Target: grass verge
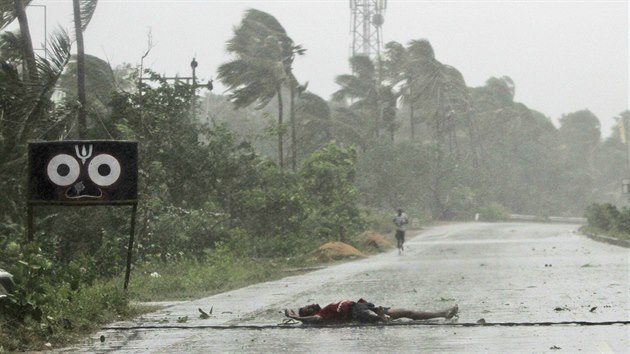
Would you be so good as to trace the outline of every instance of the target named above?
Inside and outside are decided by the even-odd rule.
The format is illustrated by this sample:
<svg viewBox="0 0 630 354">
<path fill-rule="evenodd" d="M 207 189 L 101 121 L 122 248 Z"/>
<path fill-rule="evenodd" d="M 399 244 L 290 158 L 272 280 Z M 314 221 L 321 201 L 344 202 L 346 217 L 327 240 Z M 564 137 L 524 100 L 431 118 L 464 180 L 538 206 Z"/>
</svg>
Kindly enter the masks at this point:
<svg viewBox="0 0 630 354">
<path fill-rule="evenodd" d="M 585 225 L 580 228 L 580 232 L 587 234 L 599 235 L 620 240 L 627 242 L 630 242 L 630 234 L 613 230 L 605 230 L 591 226 Z"/>
<path fill-rule="evenodd" d="M 188 259 L 175 262 L 162 262 L 148 263 L 139 267 L 133 272 L 129 287 L 129 294 L 132 301 L 144 302 L 197 299 L 250 285 L 256 283 L 279 279 L 286 276 L 290 272 L 295 272 L 292 260 L 250 259 L 232 258 L 221 262 L 211 259 L 201 261 Z"/>
<path fill-rule="evenodd" d="M 0 317 L 0 353 L 58 347 L 72 343 L 89 333 L 99 328 L 102 324 L 114 321 L 132 318 L 138 315 L 143 311 L 149 311 L 154 309 L 142 308 L 136 308 L 128 306 L 128 295 L 119 287 L 112 286 L 106 282 L 96 282 L 95 284 L 71 291 L 68 285 L 62 285 L 54 289 L 52 288 L 47 291 L 48 297 L 45 303 L 41 305 L 40 311 L 25 312 L 25 316 L 21 319 Z M 37 313 L 45 314 L 43 318 L 39 319 Z"/>
</svg>

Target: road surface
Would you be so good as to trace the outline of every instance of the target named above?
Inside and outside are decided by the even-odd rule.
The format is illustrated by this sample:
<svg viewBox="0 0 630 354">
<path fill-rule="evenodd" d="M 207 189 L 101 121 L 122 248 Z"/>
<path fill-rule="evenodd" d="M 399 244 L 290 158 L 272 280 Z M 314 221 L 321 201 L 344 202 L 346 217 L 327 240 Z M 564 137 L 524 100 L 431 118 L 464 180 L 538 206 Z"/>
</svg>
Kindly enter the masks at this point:
<svg viewBox="0 0 630 354">
<path fill-rule="evenodd" d="M 114 323 L 76 346 L 56 351 L 60 353 L 351 353 L 479 353 L 627 353 L 630 347 L 630 249 L 594 241 L 577 233 L 578 225 L 523 223 L 465 223 L 436 226 L 417 232 L 409 232 L 405 253 L 399 256 L 395 251 L 271 282 L 264 283 L 190 302 L 179 303 L 129 322 Z M 343 299 L 357 299 L 361 296 L 378 305 L 436 310 L 459 304 L 459 319 L 418 322 L 398 320 L 389 325 L 351 326 L 316 328 L 298 325 L 282 325 L 282 310 L 316 302 L 323 304 Z M 208 319 L 199 318 L 198 307 L 208 311 L 212 306 L 214 315 Z M 177 322 L 187 315 L 187 322 Z"/>
</svg>

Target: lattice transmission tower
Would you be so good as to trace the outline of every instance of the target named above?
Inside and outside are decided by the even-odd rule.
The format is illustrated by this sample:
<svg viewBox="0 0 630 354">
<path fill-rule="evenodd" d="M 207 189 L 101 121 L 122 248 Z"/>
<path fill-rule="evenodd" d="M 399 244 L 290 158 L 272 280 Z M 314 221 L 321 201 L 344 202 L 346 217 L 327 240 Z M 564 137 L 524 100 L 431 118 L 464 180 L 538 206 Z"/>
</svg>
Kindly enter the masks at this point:
<svg viewBox="0 0 630 354">
<path fill-rule="evenodd" d="M 387 4 L 387 0 L 350 0 L 352 44 L 350 50 L 351 56 L 362 54 L 376 60 L 380 58 L 382 43 L 382 26 L 384 22 L 384 15 Z"/>
</svg>

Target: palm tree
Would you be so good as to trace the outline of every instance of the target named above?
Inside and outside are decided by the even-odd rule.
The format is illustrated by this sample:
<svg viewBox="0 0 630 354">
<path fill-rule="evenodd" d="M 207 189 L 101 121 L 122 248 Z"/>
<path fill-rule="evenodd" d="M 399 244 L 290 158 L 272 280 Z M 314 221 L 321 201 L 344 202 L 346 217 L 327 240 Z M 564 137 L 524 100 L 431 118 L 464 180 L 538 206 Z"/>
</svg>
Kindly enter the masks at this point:
<svg viewBox="0 0 630 354">
<path fill-rule="evenodd" d="M 391 85 L 382 85 L 379 87 L 380 115 L 380 119 L 383 125 L 389 133 L 390 137 L 390 141 L 393 143 L 395 139 L 395 132 L 397 128 L 396 116 L 397 112 L 397 100 L 398 96 Z"/>
<path fill-rule="evenodd" d="M 17 17 L 16 9 L 18 6 L 22 8 L 18 11 L 23 15 L 26 15 L 22 10 L 29 5 L 32 0 L 22 0 L 18 5 L 18 0 L 5 0 L 0 3 L 0 30 L 2 30 L 14 21 Z"/>
<path fill-rule="evenodd" d="M 2 157 L 8 157 L 19 146 L 25 143 L 27 139 L 41 138 L 48 130 L 53 129 L 59 123 L 56 119 L 49 116 L 52 105 L 50 99 L 57 83 L 70 58 L 70 40 L 65 32 L 58 32 L 52 36 L 49 54 L 48 58 L 36 58 L 37 77 L 36 81 L 25 80 L 20 77 L 16 68 L 10 64 L 14 59 L 14 52 L 11 47 L 7 45 L 6 39 L 15 38 L 12 34 L 3 33 L 0 39 L 0 46 L 3 50 L 0 59 L 1 66 L 0 71 L 0 112 L 6 119 L 3 123 L 1 134 L 5 142 Z"/>
<path fill-rule="evenodd" d="M 292 170 L 295 172 L 297 168 L 297 157 L 298 151 L 297 140 L 298 142 L 297 135 L 296 108 L 296 100 L 306 89 L 308 82 L 304 85 L 300 85 L 297 79 L 294 75 L 289 64 L 288 70 L 290 77 L 289 81 L 290 99 L 290 116 L 291 138 L 291 160 Z"/>
<path fill-rule="evenodd" d="M 379 90 L 380 82 L 377 76 L 377 72 L 374 64 L 370 58 L 364 55 L 357 55 L 350 58 L 350 65 L 351 69 L 354 74 L 344 74 L 336 77 L 335 81 L 341 88 L 332 95 L 333 101 L 342 102 L 350 101 L 348 109 L 354 112 L 359 116 L 363 117 L 363 121 L 361 125 L 362 129 L 367 130 L 365 138 L 378 138 L 381 126 L 381 110 L 379 96 Z"/>
<path fill-rule="evenodd" d="M 2 1 L 0 4 L 0 30 L 4 29 L 7 26 L 15 20 L 16 16 L 15 9 L 16 5 L 15 1 Z M 22 6 L 27 5 L 28 1 L 21 2 Z"/>
<path fill-rule="evenodd" d="M 5 1 L 0 2 L 0 66 L 0 213 L 10 219 L 18 220 L 22 217 L 19 212 L 20 208 L 15 205 L 15 201 L 24 199 L 24 189 L 14 187 L 21 184 L 18 170 L 25 167 L 27 141 L 31 139 L 43 139 L 58 138 L 66 122 L 75 118 L 53 103 L 51 98 L 59 80 L 71 57 L 71 42 L 67 33 L 62 30 L 57 30 L 50 36 L 47 55 L 43 57 L 35 56 L 28 28 L 28 20 L 23 7 L 31 1 L 25 0 L 9 1 L 10 5 Z M 20 24 L 20 31 L 15 33 L 3 30 L 16 18 Z M 25 67 L 22 75 L 18 69 L 19 64 Z"/>
<path fill-rule="evenodd" d="M 19 33 L 5 31 L 0 34 L 0 116 L 3 118 L 0 123 L 0 164 L 3 168 L 23 160 L 23 149 L 27 139 L 40 139 L 49 135 L 65 123 L 66 117 L 57 112 L 52 116 L 53 106 L 51 96 L 71 56 L 70 51 L 71 43 L 68 35 L 60 29 L 51 35 L 49 50 L 45 58 L 35 56 L 28 27 L 28 20 L 23 6 L 30 4 L 31 0 L 15 0 L 11 2 L 4 1 L 0 5 L 0 31 L 17 19 L 20 25 Z M 93 13 L 96 1 L 86 1 L 94 6 L 86 6 L 87 10 L 82 21 L 84 29 Z M 25 76 L 20 76 L 16 66 L 25 63 Z"/>
<path fill-rule="evenodd" d="M 431 44 L 425 40 L 414 40 L 409 43 L 407 50 L 409 57 L 409 72 L 412 78 L 409 88 L 409 102 L 420 110 L 423 116 L 429 118 L 429 123 L 433 129 L 433 137 L 440 147 L 445 141 L 446 137 L 450 138 L 450 147 L 454 143 L 455 121 L 456 116 L 469 112 L 469 103 L 468 90 L 463 77 L 456 68 L 443 64 L 436 59 Z"/>
<path fill-rule="evenodd" d="M 264 108 L 275 96 L 278 101 L 278 145 L 279 164 L 282 169 L 284 165 L 283 140 L 284 131 L 283 124 L 283 114 L 284 108 L 282 96 L 282 86 L 288 83 L 291 90 L 295 89 L 295 80 L 291 80 L 292 75 L 291 66 L 295 56 L 303 54 L 304 50 L 300 46 L 296 46 L 279 22 L 272 16 L 259 10 L 248 9 L 239 26 L 234 29 L 234 36 L 227 42 L 226 51 L 235 55 L 234 59 L 221 65 L 218 70 L 218 77 L 230 92 L 229 99 L 237 109 L 254 104 L 256 109 Z"/>
<path fill-rule="evenodd" d="M 414 104 L 411 102 L 413 74 L 411 71 L 411 61 L 406 48 L 398 42 L 393 41 L 385 44 L 385 58 L 383 61 L 383 74 L 385 79 L 392 88 L 391 92 L 394 96 L 395 100 L 401 99 L 402 103 L 409 107 L 409 113 L 410 135 L 411 140 L 415 140 L 415 134 L 416 118 L 414 114 Z"/>
<path fill-rule="evenodd" d="M 22 0 L 14 0 L 14 18 L 17 18 L 19 23 L 22 42 L 23 54 L 23 59 L 26 64 L 27 77 L 32 80 L 36 79 L 37 72 L 35 56 L 30 33 L 28 21 L 25 10 L 25 3 L 27 4 L 31 1 L 22 2 Z M 10 12 L 6 17 L 8 21 L 12 16 Z"/>
<path fill-rule="evenodd" d="M 331 111 L 327 102 L 319 96 L 307 91 L 300 94 L 296 106 L 296 123 L 299 127 L 297 134 L 296 140 L 300 142 L 300 149 L 295 148 L 297 154 L 304 158 L 308 156 L 315 151 L 323 147 L 333 139 L 331 131 Z"/>
<path fill-rule="evenodd" d="M 404 59 L 404 76 L 407 87 L 405 100 L 409 106 L 419 111 L 422 116 L 428 119 L 428 123 L 432 130 L 433 139 L 437 149 L 436 163 L 435 167 L 436 173 L 431 185 L 432 193 L 432 204 L 434 215 L 441 216 L 445 210 L 446 183 L 443 177 L 448 174 L 449 165 L 444 163 L 449 159 L 445 154 L 447 141 L 449 153 L 454 151 L 459 154 L 456 137 L 456 119 L 460 116 L 463 120 L 468 119 L 469 106 L 468 89 L 460 72 L 453 67 L 443 64 L 436 59 L 431 44 L 425 40 L 412 40 L 406 48 L 406 55 L 400 55 Z M 403 52 L 399 47 L 398 51 Z"/>
<path fill-rule="evenodd" d="M 65 33 L 61 32 L 53 35 L 50 41 L 48 58 L 36 57 L 36 80 L 31 80 L 20 75 L 14 63 L 16 58 L 22 61 L 23 56 L 15 52 L 15 48 L 10 46 L 16 42 L 6 42 L 5 39 L 15 39 L 21 37 L 14 34 L 2 33 L 0 40 L 0 95 L 0 213 L 11 219 L 17 220 L 21 217 L 20 208 L 15 205 L 15 201 L 24 199 L 24 189 L 14 187 L 20 185 L 22 173 L 16 173 L 26 166 L 26 144 L 29 139 L 42 139 L 60 127 L 64 121 L 64 117 L 51 114 L 54 107 L 50 99 L 53 93 L 57 81 L 70 57 L 70 40 Z"/>
<path fill-rule="evenodd" d="M 91 125 L 87 125 L 90 131 L 89 138 L 112 138 L 115 127 L 109 116 L 109 105 L 111 98 L 111 93 L 117 88 L 115 74 L 109 63 L 97 57 L 87 54 L 85 56 L 85 97 L 88 103 L 85 107 L 86 113 L 90 118 Z M 63 103 L 72 108 L 73 112 L 78 111 L 77 99 L 78 95 L 78 62 L 75 55 L 73 60 L 69 63 L 58 83 L 57 90 L 66 94 Z M 94 129 L 89 128 L 99 127 L 104 134 L 100 134 Z"/>
</svg>

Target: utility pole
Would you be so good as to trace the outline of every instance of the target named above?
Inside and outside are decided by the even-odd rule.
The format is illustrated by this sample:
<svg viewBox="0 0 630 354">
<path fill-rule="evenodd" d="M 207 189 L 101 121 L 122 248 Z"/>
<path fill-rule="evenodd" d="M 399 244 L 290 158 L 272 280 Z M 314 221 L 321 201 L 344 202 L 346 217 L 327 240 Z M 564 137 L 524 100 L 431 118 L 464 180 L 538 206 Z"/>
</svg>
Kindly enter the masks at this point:
<svg viewBox="0 0 630 354">
<path fill-rule="evenodd" d="M 191 118 L 195 119 L 194 118 L 196 113 L 196 68 L 198 65 L 198 63 L 194 57 L 193 58 L 190 64 L 192 72 L 192 84 L 191 91 L 192 89 L 191 106 Z"/>
<path fill-rule="evenodd" d="M 210 91 L 214 90 L 213 89 L 213 81 L 211 78 L 207 83 L 203 84 L 198 84 L 196 80 L 196 70 L 198 63 L 194 57 L 193 58 L 190 65 L 192 72 L 192 76 L 188 77 L 181 77 L 177 76 L 173 77 L 162 77 L 163 80 L 170 81 L 180 81 L 185 80 L 186 84 L 190 86 L 192 92 L 191 107 L 191 116 L 194 117 L 195 111 L 196 93 L 196 89 L 204 87 Z M 152 77 L 144 77 L 140 76 L 139 79 L 140 96 L 142 96 L 142 81 L 147 80 L 152 80 Z M 140 108 L 142 112 L 142 104 Z M 140 97 L 141 101 L 142 102 L 142 97 Z M 141 68 L 142 66 L 142 60 L 141 62 Z"/>
</svg>

